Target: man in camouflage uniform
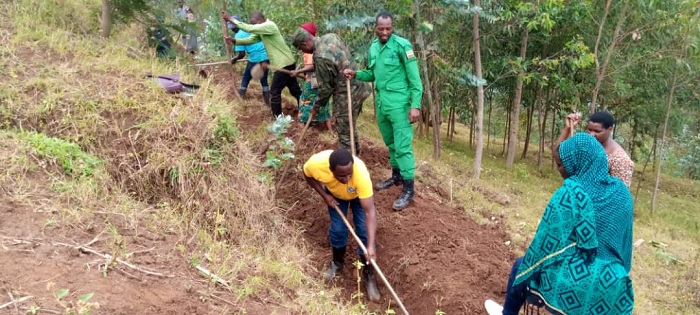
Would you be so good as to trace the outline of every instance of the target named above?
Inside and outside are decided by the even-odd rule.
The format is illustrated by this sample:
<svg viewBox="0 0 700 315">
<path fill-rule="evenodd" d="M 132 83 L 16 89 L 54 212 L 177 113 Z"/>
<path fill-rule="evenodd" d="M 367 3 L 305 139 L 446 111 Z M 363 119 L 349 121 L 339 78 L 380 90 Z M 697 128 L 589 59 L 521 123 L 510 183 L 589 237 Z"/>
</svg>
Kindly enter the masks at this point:
<svg viewBox="0 0 700 315">
<path fill-rule="evenodd" d="M 317 38 L 304 29 L 300 28 L 295 33 L 293 39 L 293 45 L 302 52 L 314 54 L 314 69 L 318 83 L 318 95 L 312 112 L 317 114 L 320 104 L 327 104 L 332 95 L 333 101 L 332 115 L 336 119 L 339 147 L 350 150 L 350 130 L 346 81 L 342 70 L 349 68 L 355 68 L 355 63 L 344 41 L 336 34 L 327 34 Z M 356 151 L 356 155 L 360 156 L 360 147 L 358 134 L 356 128 L 356 122 L 361 110 L 362 104 L 372 92 L 369 84 L 351 78 L 352 110 L 354 140 Z"/>
</svg>

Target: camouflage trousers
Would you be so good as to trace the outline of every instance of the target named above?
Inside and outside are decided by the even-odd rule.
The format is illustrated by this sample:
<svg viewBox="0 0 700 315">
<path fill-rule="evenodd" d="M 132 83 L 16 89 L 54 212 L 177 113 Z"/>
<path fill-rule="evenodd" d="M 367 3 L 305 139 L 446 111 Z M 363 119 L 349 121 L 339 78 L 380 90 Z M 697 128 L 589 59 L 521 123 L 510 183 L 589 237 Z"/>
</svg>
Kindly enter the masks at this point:
<svg viewBox="0 0 700 315">
<path fill-rule="evenodd" d="M 344 84 L 341 88 L 336 90 L 333 97 L 333 116 L 336 121 L 336 128 L 338 136 L 338 147 L 350 150 L 351 146 L 347 91 Z M 369 84 L 352 79 L 351 89 L 352 87 L 352 105 L 353 131 L 356 153 L 359 157 L 360 149 L 359 140 L 356 123 L 361 111 L 363 103 L 371 93 L 371 88 Z"/>
</svg>

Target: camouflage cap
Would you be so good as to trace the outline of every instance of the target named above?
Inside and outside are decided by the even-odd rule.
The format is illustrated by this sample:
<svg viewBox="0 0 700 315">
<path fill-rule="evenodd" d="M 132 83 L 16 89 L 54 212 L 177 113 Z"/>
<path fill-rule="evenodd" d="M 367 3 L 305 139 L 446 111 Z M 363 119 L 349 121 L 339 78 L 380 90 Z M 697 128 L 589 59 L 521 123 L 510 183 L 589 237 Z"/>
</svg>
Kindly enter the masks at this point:
<svg viewBox="0 0 700 315">
<path fill-rule="evenodd" d="M 308 31 L 302 28 L 299 28 L 293 35 L 292 45 L 296 48 L 300 48 L 299 47 L 303 42 L 306 38 L 307 36 L 311 35 Z"/>
</svg>

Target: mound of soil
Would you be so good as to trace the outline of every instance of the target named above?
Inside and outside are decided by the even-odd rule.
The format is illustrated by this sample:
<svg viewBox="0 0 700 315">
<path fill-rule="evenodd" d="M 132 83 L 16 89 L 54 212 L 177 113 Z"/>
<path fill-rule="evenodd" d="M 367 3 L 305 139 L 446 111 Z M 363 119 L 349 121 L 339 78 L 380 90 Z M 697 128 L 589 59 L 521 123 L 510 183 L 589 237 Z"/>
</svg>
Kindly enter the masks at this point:
<svg viewBox="0 0 700 315">
<path fill-rule="evenodd" d="M 400 186 L 375 192 L 378 222 L 377 239 L 379 266 L 411 314 L 434 314 L 438 309 L 448 314 L 474 314 L 483 313 L 483 301 L 488 298 L 502 297 L 513 256 L 504 242 L 509 239 L 501 224 L 479 225 L 467 217 L 464 211 L 450 206 L 440 200 L 440 187 L 432 188 L 417 182 L 414 203 L 402 212 L 394 212 L 390 207 L 401 191 Z M 331 251 L 328 239 L 329 218 L 326 207 L 322 200 L 303 180 L 301 170 L 304 161 L 313 153 L 336 147 L 335 138 L 330 136 L 319 137 L 320 131 L 314 130 L 307 132 L 304 140 L 297 139 L 304 126 L 298 122 L 289 131 L 297 146 L 296 159 L 277 195 L 281 204 L 290 206 L 288 217 L 300 223 L 305 229 L 304 235 L 314 251 L 314 259 L 319 278 L 331 259 Z M 383 143 L 376 143 L 361 137 L 361 158 L 369 168 L 373 182 L 381 181 L 390 175 L 387 150 Z M 357 259 L 355 241 L 350 240 L 345 270 L 331 284 L 342 288 L 342 298 L 349 299 L 357 292 L 356 272 L 350 263 Z M 240 120 L 242 130 L 255 130 L 257 125 L 264 122 L 268 111 L 262 105 L 247 107 L 244 120 Z M 381 283 L 382 302 L 369 304 L 370 311 L 383 311 L 392 302 L 390 292 Z M 399 307 L 393 306 L 394 310 L 400 313 Z"/>
</svg>

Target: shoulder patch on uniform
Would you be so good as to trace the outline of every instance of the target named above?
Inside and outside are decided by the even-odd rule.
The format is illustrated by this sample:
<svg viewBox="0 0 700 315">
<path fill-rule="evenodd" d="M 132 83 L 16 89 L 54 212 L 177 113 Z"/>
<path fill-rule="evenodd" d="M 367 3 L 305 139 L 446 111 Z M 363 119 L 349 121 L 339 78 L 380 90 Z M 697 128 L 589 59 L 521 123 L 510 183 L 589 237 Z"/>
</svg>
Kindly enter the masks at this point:
<svg viewBox="0 0 700 315">
<path fill-rule="evenodd" d="M 413 50 L 411 49 L 412 50 L 408 50 L 405 52 L 406 56 L 407 59 L 411 59 L 415 58 L 415 55 Z"/>
</svg>

